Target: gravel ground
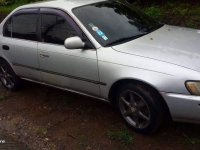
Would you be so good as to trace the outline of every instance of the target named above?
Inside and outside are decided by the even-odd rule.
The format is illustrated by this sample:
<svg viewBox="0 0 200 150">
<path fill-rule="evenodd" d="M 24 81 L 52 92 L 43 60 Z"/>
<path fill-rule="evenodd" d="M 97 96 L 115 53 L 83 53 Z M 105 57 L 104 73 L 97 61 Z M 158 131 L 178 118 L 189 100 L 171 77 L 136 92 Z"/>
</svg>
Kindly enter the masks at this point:
<svg viewBox="0 0 200 150">
<path fill-rule="evenodd" d="M 26 145 L 19 142 L 15 139 L 6 133 L 4 131 L 0 130 L 0 150 L 28 150 L 28 147 Z"/>
</svg>

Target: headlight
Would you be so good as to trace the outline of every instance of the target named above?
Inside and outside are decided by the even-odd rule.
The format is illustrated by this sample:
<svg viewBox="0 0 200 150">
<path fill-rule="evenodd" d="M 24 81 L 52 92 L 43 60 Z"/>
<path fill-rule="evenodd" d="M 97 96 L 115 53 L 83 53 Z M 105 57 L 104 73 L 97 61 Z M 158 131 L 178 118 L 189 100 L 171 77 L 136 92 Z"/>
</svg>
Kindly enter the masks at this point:
<svg viewBox="0 0 200 150">
<path fill-rule="evenodd" d="M 189 82 L 186 82 L 186 87 L 189 92 L 193 95 L 200 96 L 200 82 L 191 81 L 187 81 Z"/>
</svg>

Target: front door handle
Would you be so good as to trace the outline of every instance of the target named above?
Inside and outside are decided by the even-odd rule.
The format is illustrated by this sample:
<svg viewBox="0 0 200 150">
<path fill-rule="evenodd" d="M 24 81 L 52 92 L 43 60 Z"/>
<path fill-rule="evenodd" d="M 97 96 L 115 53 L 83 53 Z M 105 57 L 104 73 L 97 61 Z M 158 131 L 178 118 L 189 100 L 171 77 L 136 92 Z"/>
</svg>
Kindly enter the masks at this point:
<svg viewBox="0 0 200 150">
<path fill-rule="evenodd" d="M 39 55 L 43 58 L 48 58 L 51 57 L 47 54 L 41 54 Z"/>
<path fill-rule="evenodd" d="M 2 48 L 4 50 L 9 50 L 10 49 L 9 46 L 5 45 L 3 45 Z"/>
</svg>

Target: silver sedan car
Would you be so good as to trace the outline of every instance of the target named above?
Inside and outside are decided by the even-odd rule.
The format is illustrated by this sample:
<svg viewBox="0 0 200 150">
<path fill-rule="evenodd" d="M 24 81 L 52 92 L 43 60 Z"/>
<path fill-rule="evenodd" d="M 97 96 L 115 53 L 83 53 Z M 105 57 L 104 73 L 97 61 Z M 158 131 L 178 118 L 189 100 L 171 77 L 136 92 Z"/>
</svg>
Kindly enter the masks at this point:
<svg viewBox="0 0 200 150">
<path fill-rule="evenodd" d="M 141 133 L 151 133 L 157 130 L 165 123 L 169 120 L 198 123 L 200 123 L 200 30 L 164 25 L 159 23 L 143 14 L 138 10 L 120 2 L 100 0 L 60 0 L 56 1 L 49 1 L 22 6 L 13 11 L 0 25 L 0 79 L 3 85 L 9 90 L 18 90 L 21 84 L 21 79 L 38 83 L 96 98 L 110 102 L 117 110 L 128 126 Z"/>
</svg>

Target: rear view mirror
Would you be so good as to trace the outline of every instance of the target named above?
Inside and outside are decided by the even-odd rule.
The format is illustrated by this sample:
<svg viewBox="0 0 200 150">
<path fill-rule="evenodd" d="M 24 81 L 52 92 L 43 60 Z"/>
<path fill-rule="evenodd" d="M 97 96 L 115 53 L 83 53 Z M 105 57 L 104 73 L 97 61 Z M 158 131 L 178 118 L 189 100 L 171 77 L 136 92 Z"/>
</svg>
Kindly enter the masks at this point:
<svg viewBox="0 0 200 150">
<path fill-rule="evenodd" d="M 85 44 L 80 37 L 76 36 L 76 37 L 67 38 L 64 43 L 64 45 L 66 49 L 72 49 L 70 50 L 75 49 L 83 49 L 85 46 Z"/>
</svg>

